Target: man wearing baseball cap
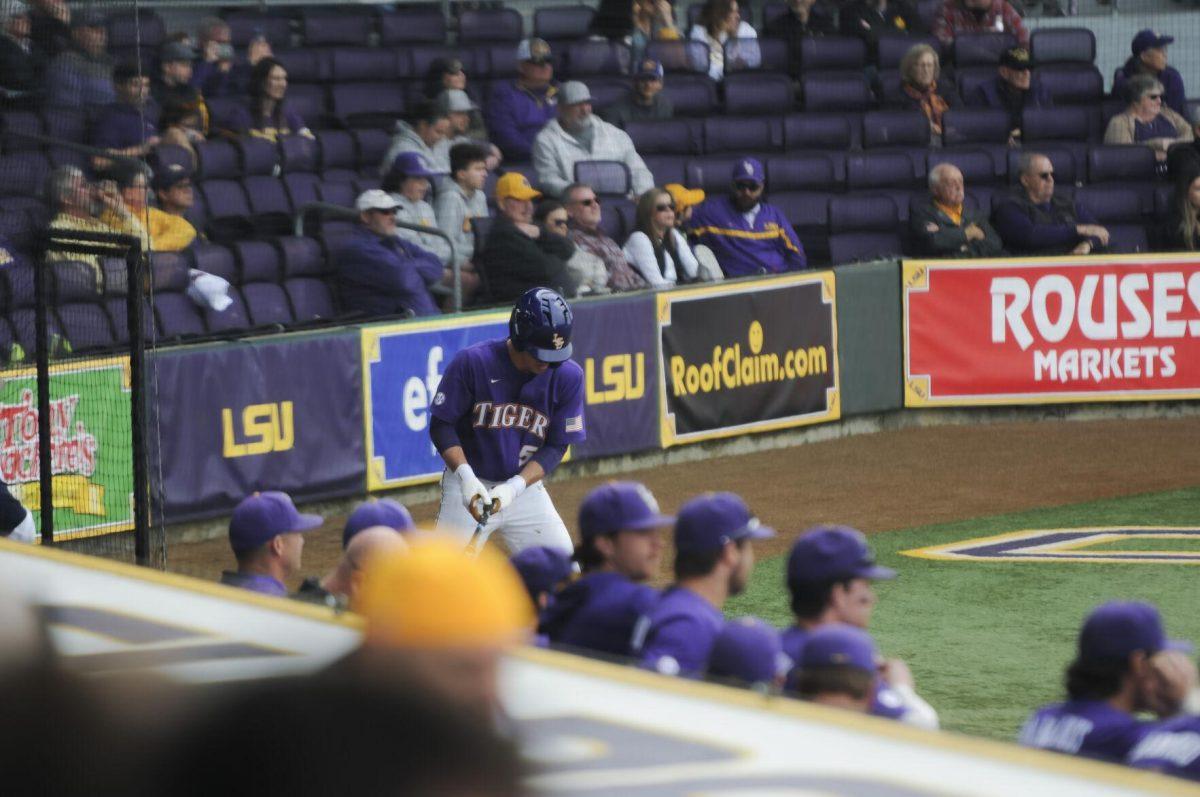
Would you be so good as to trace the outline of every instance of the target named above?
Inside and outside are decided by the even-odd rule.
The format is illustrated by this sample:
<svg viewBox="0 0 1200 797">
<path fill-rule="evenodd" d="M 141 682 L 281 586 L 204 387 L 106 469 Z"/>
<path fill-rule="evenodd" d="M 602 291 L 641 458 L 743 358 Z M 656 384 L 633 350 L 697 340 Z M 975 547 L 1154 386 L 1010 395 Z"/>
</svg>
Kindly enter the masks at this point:
<svg viewBox="0 0 1200 797">
<path fill-rule="evenodd" d="M 696 677 L 704 673 L 715 640 L 724 626 L 722 610 L 727 599 L 745 590 L 754 566 L 753 541 L 773 537 L 775 532 L 755 518 L 743 500 L 732 492 L 704 493 L 681 506 L 674 528 L 675 556 L 675 583 L 639 621 L 634 633 L 634 649 L 643 666 L 664 674 Z"/>
<path fill-rule="evenodd" d="M 237 562 L 237 570 L 223 572 L 220 583 L 264 594 L 283 597 L 288 595 L 285 581 L 301 570 L 303 534 L 320 526 L 324 518 L 313 514 L 301 514 L 287 493 L 276 491 L 256 492 L 242 500 L 234 510 L 229 527 L 229 542 Z"/>
<path fill-rule="evenodd" d="M 343 549 L 347 548 L 352 538 L 365 529 L 378 526 L 389 528 L 399 533 L 406 533 L 415 530 L 415 524 L 409 511 L 400 503 L 390 498 L 375 499 L 375 497 L 359 503 L 348 517 L 343 532 Z"/>
<path fill-rule="evenodd" d="M 534 189 L 524 175 L 514 171 L 500 177 L 495 186 L 495 198 L 499 212 L 481 252 L 479 266 L 486 276 L 494 302 L 513 301 L 531 288 L 544 287 L 555 289 L 567 298 L 574 295 L 576 286 L 566 267 L 566 262 L 574 253 L 574 245 L 564 236 L 542 235 L 540 228 L 533 224 L 533 200 L 543 195 Z"/>
<path fill-rule="evenodd" d="M 672 119 L 674 114 L 673 103 L 661 93 L 664 85 L 664 69 L 660 62 L 652 58 L 646 58 L 639 62 L 633 76 L 632 92 L 600 113 L 605 120 L 623 129 L 632 121 L 658 121 Z"/>
<path fill-rule="evenodd" d="M 634 626 L 640 616 L 650 610 L 659 594 L 645 583 L 657 576 L 664 547 L 664 532 L 676 519 L 661 513 L 653 494 L 642 484 L 630 481 L 611 481 L 592 490 L 580 505 L 578 530 L 581 538 L 574 555 L 584 575 L 559 594 L 554 605 L 543 617 L 540 628 L 552 643 L 580 651 L 623 657 L 630 657 Z"/>
<path fill-rule="evenodd" d="M 779 209 L 763 201 L 765 175 L 762 163 L 755 158 L 747 157 L 736 161 L 731 176 L 731 194 L 726 196 L 711 196 L 695 209 L 688 229 L 699 243 L 711 249 L 726 276 L 733 277 L 807 269 L 805 252 L 791 224 Z"/>
<path fill-rule="evenodd" d="M 532 152 L 539 183 L 550 196 L 560 197 L 567 186 L 575 181 L 575 164 L 580 161 L 616 161 L 624 164 L 628 169 L 632 194 L 639 195 L 653 187 L 654 179 L 627 133 L 593 114 L 591 92 L 583 82 L 569 81 L 563 84 L 558 106 L 557 118 L 546 125 L 537 136 Z"/>
<path fill-rule="evenodd" d="M 113 63 L 107 52 L 107 31 L 105 13 L 98 8 L 72 8 L 70 15 L 70 49 L 61 52 L 51 61 L 45 76 L 47 104 L 95 112 L 99 107 L 115 102 L 117 98 L 113 83 Z M 36 23 L 33 37 L 37 38 Z"/>
<path fill-rule="evenodd" d="M 727 622 L 715 640 L 708 664 L 707 674 L 709 678 L 727 682 L 764 692 L 778 692 L 792 666 L 792 661 L 782 650 L 779 634 L 777 630 L 758 618 L 744 617 Z"/>
<path fill-rule="evenodd" d="M 525 586 L 536 611 L 540 614 L 553 606 L 560 590 L 570 578 L 573 572 L 572 561 L 567 551 L 546 546 L 533 546 L 521 550 L 510 559 L 510 563 L 516 571 Z"/>
<path fill-rule="evenodd" d="M 821 627 L 812 633 L 793 674 L 794 690 L 803 700 L 864 714 L 870 713 L 877 675 L 879 657 L 872 638 L 861 629 L 841 624 L 832 624 Z"/>
<path fill-rule="evenodd" d="M 415 152 L 403 152 L 396 157 L 381 183 L 381 189 L 389 193 L 396 204 L 395 219 L 400 222 L 436 228 L 437 222 L 434 208 L 426 199 L 437 176 L 427 168 L 421 156 Z M 445 266 L 450 265 L 450 246 L 442 237 L 397 226 L 397 235 L 434 255 Z M 443 283 L 449 282 L 443 277 Z"/>
<path fill-rule="evenodd" d="M 208 132 L 209 113 L 200 91 L 191 84 L 193 73 L 193 65 L 198 55 L 187 43 L 174 41 L 164 45 L 160 51 L 160 69 L 151 86 L 152 96 L 161 109 L 168 103 L 194 107 L 201 116 L 203 126 L 201 132 Z"/>
<path fill-rule="evenodd" d="M 360 215 L 360 223 L 342 245 L 337 254 L 338 272 L 337 277 L 343 305 L 347 311 L 358 311 L 369 317 L 397 315 L 409 313 L 419 316 L 438 315 L 439 310 L 427 287 L 440 282 L 444 268 L 435 256 L 396 235 L 395 212 L 398 206 L 396 200 L 383 190 L 373 189 L 364 192 L 357 198 L 356 207 Z"/>
<path fill-rule="evenodd" d="M 1023 745 L 1121 763 L 1152 726 L 1134 717 L 1136 713 L 1150 711 L 1163 718 L 1174 715 L 1197 683 L 1196 668 L 1184 651 L 1191 645 L 1167 639 L 1158 610 L 1148 603 L 1113 601 L 1097 607 L 1088 615 L 1079 634 L 1076 657 L 1066 670 L 1067 701 L 1038 708 L 1025 723 L 1017 740 Z"/>
<path fill-rule="evenodd" d="M 23 0 L 8 0 L 0 6 L 0 87 L 11 102 L 24 98 L 31 102 L 41 89 L 40 77 L 46 66 L 47 57 L 40 45 L 32 37 L 32 21 L 29 8 Z"/>
<path fill-rule="evenodd" d="M 516 49 L 517 73 L 516 80 L 494 84 L 486 105 L 486 126 L 494 142 L 509 160 L 526 161 L 530 159 L 532 142 L 543 127 L 554 118 L 558 100 L 556 87 L 552 84 L 553 68 L 550 46 L 541 38 L 529 38 L 521 41 Z"/>
<path fill-rule="evenodd" d="M 1010 146 L 1020 146 L 1022 114 L 1026 108 L 1052 108 L 1053 102 L 1050 93 L 1041 82 L 1034 80 L 1032 71 L 1035 65 L 1027 48 L 1018 46 L 1007 49 L 1001 53 L 997 76 L 990 81 L 981 82 L 973 93 L 965 98 L 968 105 L 1005 110 L 1010 116 Z"/>
<path fill-rule="evenodd" d="M 1189 118 L 1186 101 L 1186 91 L 1182 77 L 1178 70 L 1168 65 L 1167 47 L 1175 41 L 1174 37 L 1161 35 L 1149 28 L 1137 32 L 1131 44 L 1132 55 L 1114 74 L 1112 93 L 1114 97 L 1125 98 L 1126 82 L 1136 74 L 1145 74 L 1155 78 L 1164 86 L 1163 104 L 1185 118 Z"/>
</svg>

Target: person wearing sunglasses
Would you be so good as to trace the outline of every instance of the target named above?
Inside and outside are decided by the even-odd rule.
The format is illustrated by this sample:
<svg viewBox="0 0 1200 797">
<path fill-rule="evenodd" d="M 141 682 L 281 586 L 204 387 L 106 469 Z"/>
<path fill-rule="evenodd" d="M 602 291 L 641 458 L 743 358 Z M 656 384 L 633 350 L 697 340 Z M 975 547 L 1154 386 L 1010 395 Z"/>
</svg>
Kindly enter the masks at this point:
<svg viewBox="0 0 1200 797">
<path fill-rule="evenodd" d="M 636 209 L 636 229 L 626 242 L 624 253 L 629 262 L 652 288 L 668 288 L 680 283 L 696 281 L 699 265 L 685 237 L 675 226 L 675 204 L 669 192 L 659 188 L 652 188 L 640 197 Z"/>
<path fill-rule="evenodd" d="M 1128 80 L 1125 87 L 1129 103 L 1125 110 L 1111 119 L 1106 130 L 1104 144 L 1144 144 L 1153 150 L 1158 161 L 1165 164 L 1168 151 L 1173 144 L 1191 142 L 1194 138 L 1191 126 L 1183 116 L 1165 105 L 1163 84 L 1157 79 L 1145 74 L 1138 74 Z"/>
<path fill-rule="evenodd" d="M 1055 166 L 1045 154 L 1026 152 L 1021 155 L 1018 166 L 1020 185 L 994 212 L 993 223 L 1008 253 L 1021 256 L 1086 255 L 1105 252 L 1109 241 L 1109 231 L 1099 224 L 1087 206 L 1055 194 Z"/>
<path fill-rule="evenodd" d="M 563 203 L 555 199 L 543 198 L 536 206 L 533 219 L 534 223 L 541 228 L 541 236 L 548 240 L 552 238 L 566 239 L 561 244 L 571 247 L 572 253 L 566 261 L 566 268 L 574 284 L 578 286 L 577 295 L 609 294 L 608 281 L 608 273 L 603 261 L 598 257 L 575 246 L 569 236 L 569 214 Z"/>
<path fill-rule="evenodd" d="M 1033 79 L 1032 71 L 1036 65 L 1032 59 L 1029 50 L 1023 47 L 1011 47 L 1001 54 L 997 75 L 994 79 L 979 84 L 973 92 L 965 97 L 966 103 L 971 106 L 1001 109 L 1007 111 L 1010 121 L 1009 146 L 1020 147 L 1022 115 L 1026 108 L 1048 108 L 1053 106 L 1053 100 L 1047 88 L 1039 81 Z"/>
<path fill-rule="evenodd" d="M 711 197 L 695 208 L 688 230 L 695 241 L 710 248 L 726 277 L 734 277 L 807 269 L 805 252 L 791 224 L 779 209 L 763 200 L 765 177 L 762 163 L 754 158 L 744 158 L 736 162 L 731 174 L 732 190 L 730 195 Z"/>
<path fill-rule="evenodd" d="M 631 267 L 620 245 L 601 228 L 603 209 L 595 192 L 589 185 L 574 182 L 564 190 L 564 198 L 569 220 L 568 236 L 578 249 L 596 256 L 603 262 L 608 274 L 607 287 L 613 291 L 626 291 L 644 289 L 647 283 Z"/>
</svg>

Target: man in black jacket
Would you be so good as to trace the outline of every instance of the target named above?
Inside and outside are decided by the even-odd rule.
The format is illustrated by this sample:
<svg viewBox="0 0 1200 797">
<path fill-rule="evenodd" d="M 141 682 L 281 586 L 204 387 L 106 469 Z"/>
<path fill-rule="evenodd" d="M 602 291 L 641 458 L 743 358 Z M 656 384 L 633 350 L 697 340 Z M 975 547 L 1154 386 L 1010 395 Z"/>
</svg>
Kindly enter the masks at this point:
<svg viewBox="0 0 1200 797">
<path fill-rule="evenodd" d="M 12 0 L 0 8 L 0 98 L 15 100 L 28 99 L 31 103 L 39 93 L 41 77 L 46 65 L 46 53 L 31 39 L 31 17 L 27 6 L 20 0 Z"/>
<path fill-rule="evenodd" d="M 508 172 L 497 181 L 495 192 L 499 212 L 482 252 L 480 265 L 486 277 L 493 302 L 513 301 L 532 287 L 549 287 L 567 296 L 574 294 L 574 281 L 567 271 L 566 262 L 574 252 L 574 245 L 564 236 L 549 232 L 532 224 L 533 208 L 532 200 L 543 195 L 531 187 L 525 176 L 517 172 Z"/>
<path fill-rule="evenodd" d="M 951 163 L 940 163 L 930 170 L 928 178 L 930 193 L 928 200 L 912 207 L 910 214 L 910 233 L 915 246 L 920 253 L 932 257 L 978 258 L 995 257 L 1003 254 L 1003 246 L 999 236 L 989 223 L 986 213 L 965 206 L 964 180 L 961 171 Z"/>
</svg>

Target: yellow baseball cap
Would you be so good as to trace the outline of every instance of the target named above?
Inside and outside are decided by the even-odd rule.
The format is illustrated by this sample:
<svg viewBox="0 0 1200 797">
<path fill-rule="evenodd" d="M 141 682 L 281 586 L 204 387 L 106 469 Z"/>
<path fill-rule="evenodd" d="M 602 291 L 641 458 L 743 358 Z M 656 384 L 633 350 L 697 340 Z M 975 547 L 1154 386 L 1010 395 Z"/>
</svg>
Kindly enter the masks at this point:
<svg viewBox="0 0 1200 797">
<path fill-rule="evenodd" d="M 676 211 L 680 212 L 689 207 L 697 205 L 705 200 L 705 192 L 701 189 L 688 189 L 680 184 L 668 184 L 663 187 L 672 197 L 676 206 Z"/>
<path fill-rule="evenodd" d="M 521 200 L 531 200 L 542 196 L 542 194 L 531 186 L 526 176 L 518 172 L 509 172 L 498 178 L 495 189 L 495 196 L 497 203 L 507 198 L 515 198 Z"/>
<path fill-rule="evenodd" d="M 475 560 L 466 555 L 460 542 L 432 536 L 412 543 L 408 551 L 384 551 L 367 561 L 354 608 L 367 622 L 367 642 L 392 647 L 446 648 L 500 645 L 516 642 L 533 627 L 535 617 L 531 600 L 513 567 L 503 557 L 486 548 Z"/>
</svg>

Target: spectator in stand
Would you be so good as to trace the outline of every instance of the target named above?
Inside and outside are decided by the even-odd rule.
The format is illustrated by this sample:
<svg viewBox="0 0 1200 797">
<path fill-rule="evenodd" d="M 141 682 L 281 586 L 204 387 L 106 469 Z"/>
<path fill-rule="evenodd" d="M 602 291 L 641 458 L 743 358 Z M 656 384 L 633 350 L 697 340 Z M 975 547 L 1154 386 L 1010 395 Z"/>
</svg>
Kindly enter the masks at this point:
<svg viewBox="0 0 1200 797">
<path fill-rule="evenodd" d="M 159 208 L 151 208 L 151 219 L 150 234 L 152 240 L 158 239 L 179 242 L 179 249 L 184 249 L 193 242 L 197 234 L 193 226 L 186 220 L 185 215 L 194 205 L 194 190 L 190 173 L 179 163 L 165 165 L 155 171 L 152 182 Z"/>
<path fill-rule="evenodd" d="M 676 554 L 674 564 L 675 582 L 639 620 L 634 633 L 634 652 L 643 666 L 663 674 L 697 677 L 705 672 L 714 642 L 724 626 L 722 610 L 728 598 L 744 592 L 754 567 L 753 541 L 774 537 L 774 530 L 761 524 L 742 499 L 733 493 L 705 493 L 688 501 L 680 509 L 674 528 Z"/>
<path fill-rule="evenodd" d="M 863 39 L 867 46 L 869 57 L 873 60 L 877 54 L 879 36 L 886 34 L 918 34 L 924 32 L 924 27 L 914 5 L 907 0 L 857 0 L 841 8 L 839 15 L 839 28 L 841 35 Z"/>
<path fill-rule="evenodd" d="M 56 213 L 50 223 L 50 229 L 57 231 L 81 231 L 93 233 L 113 233 L 112 229 L 96 216 L 104 210 L 116 208 L 122 201 L 115 184 L 109 183 L 102 186 L 94 186 L 89 183 L 82 170 L 74 166 L 60 166 L 51 173 L 48 193 L 54 204 Z M 103 289 L 103 276 L 98 256 L 77 254 L 63 251 L 49 250 L 46 254 L 46 261 L 60 261 L 69 260 L 87 263 L 94 269 L 98 291 Z"/>
<path fill-rule="evenodd" d="M 1077 652 L 1066 673 L 1067 701 L 1038 709 L 1031 715 L 1020 732 L 1018 742 L 1023 745 L 1121 764 L 1153 725 L 1138 719 L 1135 714 L 1149 711 L 1164 719 L 1178 712 L 1189 692 L 1196 687 L 1196 668 L 1184 651 L 1192 646 L 1166 639 L 1159 611 L 1151 604 L 1115 601 L 1099 606 L 1088 615 L 1079 634 Z"/>
<path fill-rule="evenodd" d="M 671 194 L 663 189 L 651 188 L 639 198 L 636 208 L 636 228 L 627 241 L 623 251 L 628 262 L 651 288 L 668 288 L 680 283 L 688 283 L 696 280 L 699 266 L 686 238 L 675 225 L 675 205 Z"/>
<path fill-rule="evenodd" d="M 557 118 L 546 125 L 534 141 L 532 153 L 540 186 L 552 197 L 559 197 L 565 188 L 574 181 L 575 164 L 580 161 L 619 161 L 630 171 L 632 191 L 639 195 L 653 186 L 653 176 L 636 150 L 629 135 L 615 126 L 595 116 L 592 111 L 592 101 L 588 87 L 580 81 L 569 81 L 563 85 L 559 101 Z"/>
<path fill-rule="evenodd" d="M 158 115 L 150 100 L 150 78 L 140 73 L 140 67 L 135 63 L 119 65 L 114 71 L 114 84 L 118 101 L 109 105 L 99 113 L 92 127 L 91 145 L 105 150 L 111 155 L 134 157 L 145 157 L 160 141 L 154 120 Z"/>
<path fill-rule="evenodd" d="M 31 38 L 32 24 L 28 6 L 21 0 L 7 0 L 0 8 L 0 98 L 8 101 L 9 105 L 34 102 L 39 98 L 42 87 L 42 78 L 47 65 L 47 57 L 42 48 Z"/>
<path fill-rule="evenodd" d="M 28 0 L 30 16 L 32 41 L 49 56 L 54 56 L 70 47 L 72 12 L 65 0 Z"/>
<path fill-rule="evenodd" d="M 530 158 L 532 143 L 542 128 L 554 118 L 558 99 L 558 88 L 552 84 L 553 68 L 550 46 L 539 37 L 520 41 L 516 52 L 518 76 L 515 81 L 495 84 L 487 101 L 486 124 L 492 140 L 509 160 L 526 161 Z"/>
<path fill-rule="evenodd" d="M 608 275 L 607 287 L 612 291 L 627 291 L 646 288 L 646 283 L 630 265 L 620 245 L 604 233 L 600 226 L 603 208 L 593 189 L 585 184 L 573 183 L 564 190 L 563 195 L 570 220 L 568 236 L 578 249 L 598 257 L 603 263 Z"/>
<path fill-rule="evenodd" d="M 201 58 L 194 66 L 191 83 L 207 98 L 236 96 L 248 92 L 252 69 L 264 58 L 274 57 L 271 47 L 263 36 L 257 36 L 249 43 L 245 61 L 236 59 L 230 28 L 227 23 L 215 16 L 201 20 L 198 38 L 198 47 Z"/>
<path fill-rule="evenodd" d="M 777 693 L 783 686 L 793 662 L 782 652 L 778 630 L 759 619 L 748 616 L 727 622 L 715 640 L 708 664 L 707 677 L 738 685 L 763 693 Z"/>
<path fill-rule="evenodd" d="M 900 62 L 901 92 L 891 104 L 895 107 L 922 111 L 929 121 L 931 132 L 931 142 L 936 148 L 941 145 L 943 112 L 958 105 L 959 99 L 951 80 L 939 85 L 941 73 L 940 60 L 934 48 L 927 44 L 917 44 L 907 52 Z"/>
<path fill-rule="evenodd" d="M 783 39 L 788 43 L 789 61 L 789 74 L 794 78 L 799 78 L 801 70 L 801 46 L 805 39 L 823 35 L 832 35 L 837 33 L 835 18 L 837 11 L 836 5 L 832 7 L 823 0 L 788 0 L 789 11 L 776 19 L 773 23 L 773 30 L 766 33 L 772 36 Z"/>
<path fill-rule="evenodd" d="M 1192 127 L 1184 117 L 1165 105 L 1163 84 L 1155 78 L 1145 74 L 1137 74 L 1125 82 L 1125 90 L 1129 103 L 1124 112 L 1116 115 L 1109 121 L 1104 138 L 1104 144 L 1144 144 L 1152 149 L 1158 162 L 1165 165 L 1171 145 L 1192 142 L 1194 137 Z"/>
<path fill-rule="evenodd" d="M 711 197 L 695 208 L 689 230 L 697 242 L 711 249 L 726 276 L 731 277 L 799 270 L 807 268 L 806 255 L 793 227 L 779 209 L 762 200 L 765 183 L 763 165 L 755 158 L 744 158 L 735 164 L 732 174 L 732 191 L 730 196 Z"/>
<path fill-rule="evenodd" d="M 410 152 L 418 154 L 427 168 L 434 172 L 445 174 L 449 172 L 448 153 L 447 139 L 450 129 L 450 123 L 447 113 L 434 102 L 422 102 L 412 114 L 409 121 L 397 120 L 391 143 L 380 166 L 380 176 L 386 175 L 395 159 L 402 153 Z"/>
<path fill-rule="evenodd" d="M 945 45 L 951 44 L 957 35 L 967 33 L 990 33 L 1005 32 L 1015 37 L 1021 46 L 1029 46 L 1029 34 L 1015 8 L 1006 0 L 946 0 L 933 26 L 933 34 Z"/>
<path fill-rule="evenodd" d="M 205 141 L 203 116 L 199 107 L 193 103 L 181 104 L 169 99 L 161 108 L 159 117 L 160 145 L 176 146 L 185 149 L 191 156 L 193 168 L 197 161 L 195 146 Z"/>
<path fill-rule="evenodd" d="M 108 173 L 116 182 L 122 201 L 120 205 L 106 209 L 100 219 L 114 230 L 141 238 L 144 251 L 175 252 L 184 250 L 194 242 L 197 230 L 179 213 L 172 213 L 148 205 L 147 197 L 150 186 L 147 168 L 140 163 L 123 160 L 114 163 Z M 183 180 L 191 181 L 182 169 L 174 173 L 168 169 L 163 182 L 171 186 Z M 188 189 L 188 207 L 194 201 Z M 182 191 L 177 199 L 183 200 Z"/>
<path fill-rule="evenodd" d="M 639 63 L 643 58 L 648 44 L 653 41 L 677 41 L 682 38 L 674 20 L 674 8 L 669 0 L 627 0 L 601 0 L 590 28 L 590 34 L 625 43 L 630 46 L 632 63 Z"/>
<path fill-rule="evenodd" d="M 277 144 L 279 139 L 291 135 L 313 136 L 300 115 L 286 106 L 286 93 L 288 84 L 287 71 L 281 63 L 273 58 L 264 57 L 252 68 L 249 90 L 249 104 L 233 109 L 225 123 L 229 131 L 237 135 L 259 138 Z"/>
<path fill-rule="evenodd" d="M 1162 238 L 1168 251 L 1200 251 L 1200 168 L 1194 165 L 1192 175 L 1184 175 L 1177 179 L 1175 197 Z"/>
<path fill-rule="evenodd" d="M 611 293 L 608 287 L 608 273 L 603 260 L 589 252 L 578 248 L 572 242 L 572 254 L 566 263 L 572 282 L 578 286 L 578 295 L 590 295 Z M 566 208 L 562 202 L 551 198 L 544 198 L 535 206 L 534 221 L 541 227 L 543 231 L 567 237 L 569 241 L 569 216 Z"/>
<path fill-rule="evenodd" d="M 276 491 L 254 492 L 241 501 L 232 514 L 229 526 L 229 542 L 237 562 L 237 571 L 224 571 L 220 583 L 264 594 L 281 597 L 287 597 L 286 580 L 299 573 L 302 565 L 303 534 L 319 527 L 324 518 L 313 514 L 300 514 L 288 494 Z"/>
<path fill-rule="evenodd" d="M 444 189 L 438 193 L 435 202 L 435 214 L 439 228 L 451 238 L 454 250 L 454 256 L 464 276 L 469 274 L 478 285 L 479 278 L 474 262 L 476 242 L 471 222 L 472 218 L 486 218 L 490 215 L 484 190 L 488 175 L 487 153 L 483 148 L 473 144 L 458 144 L 450 149 L 450 180 Z"/>
<path fill-rule="evenodd" d="M 661 63 L 654 59 L 647 58 L 640 61 L 634 74 L 632 92 L 618 101 L 601 113 L 605 120 L 623 129 L 632 121 L 651 121 L 668 120 L 674 117 L 674 108 L 670 100 L 662 94 L 664 82 L 664 71 Z"/>
<path fill-rule="evenodd" d="M 910 212 L 910 236 L 919 253 L 932 257 L 973 258 L 995 257 L 1003 254 L 1003 246 L 999 236 L 989 222 L 985 212 L 967 207 L 964 203 L 965 198 L 964 181 L 961 171 L 951 163 L 940 163 L 931 169 L 928 176 L 930 196 L 925 202 L 914 205 Z"/>
<path fill-rule="evenodd" d="M 93 9 L 78 9 L 70 17 L 71 47 L 54 58 L 48 67 L 45 80 L 47 104 L 86 110 L 92 110 L 114 103 L 117 98 L 113 83 L 113 64 L 107 53 L 107 30 L 103 13 Z"/>
<path fill-rule="evenodd" d="M 447 173 L 449 169 L 449 150 L 457 144 L 474 143 L 484 147 L 490 153 L 487 164 L 489 171 L 497 168 L 504 158 L 499 148 L 487 141 L 486 133 L 481 122 L 475 123 L 479 118 L 478 108 L 463 89 L 446 89 L 435 98 L 436 108 L 447 115 L 449 126 L 446 138 L 434 148 L 441 166 L 444 162 Z"/>
<path fill-rule="evenodd" d="M 566 265 L 574 251 L 574 245 L 564 236 L 543 233 L 542 229 L 532 223 L 533 201 L 543 195 L 531 187 L 526 177 L 518 172 L 509 172 L 496 181 L 495 196 L 499 211 L 483 249 L 478 267 L 484 272 L 492 293 L 491 300 L 500 303 L 512 301 L 531 288 L 548 287 L 568 296 L 574 295 L 575 289 Z"/>
<path fill-rule="evenodd" d="M 673 517 L 662 514 L 652 493 L 643 484 L 627 481 L 610 481 L 594 489 L 584 499 L 579 508 L 579 541 L 574 556 L 582 571 L 582 577 L 561 592 L 554 606 L 543 616 L 540 630 L 552 643 L 587 652 L 624 657 L 631 656 L 634 626 L 640 616 L 650 610 L 659 595 L 647 582 L 657 577 L 664 548 L 663 532 L 675 521 Z"/>
<path fill-rule="evenodd" d="M 467 92 L 468 79 L 461 60 L 454 58 L 438 58 L 431 62 L 426 78 L 424 97 L 429 100 L 438 100 L 445 92 L 453 91 Z M 463 136 L 471 140 L 483 141 L 489 138 L 481 113 L 472 101 L 468 124 L 456 133 L 452 133 L 452 138 Z M 457 129 L 461 127 L 452 117 L 452 128 Z"/>
<path fill-rule="evenodd" d="M 1049 158 L 1039 153 L 1026 152 L 1021 155 L 1018 167 L 1020 186 L 993 214 L 993 222 L 1008 253 L 1016 255 L 1035 255 L 1039 256 L 1073 254 L 1082 255 L 1103 252 L 1108 244 L 1109 232 L 1099 225 L 1090 210 L 1084 205 L 1054 195 L 1054 167 Z"/>
<path fill-rule="evenodd" d="M 878 654 L 871 636 L 859 628 L 834 623 L 821 627 L 810 635 L 791 676 L 793 689 L 801 699 L 822 705 L 863 714 L 870 714 L 877 673 Z"/>
<path fill-rule="evenodd" d="M 160 109 L 164 108 L 170 103 L 185 106 L 192 106 L 200 114 L 202 123 L 201 132 L 208 133 L 208 110 L 201 93 L 191 83 L 194 70 L 193 63 L 196 58 L 196 52 L 187 44 L 177 42 L 164 45 L 160 52 L 160 70 L 157 80 L 153 82 L 151 89 L 154 99 Z"/>
<path fill-rule="evenodd" d="M 373 189 L 362 193 L 355 201 L 361 223 L 343 245 L 338 254 L 338 281 L 343 305 L 347 310 L 360 312 L 368 316 L 396 315 L 409 312 L 417 316 L 439 315 L 439 310 L 427 288 L 443 279 L 443 267 L 435 256 L 396 235 L 396 201 L 383 190 Z"/>
<path fill-rule="evenodd" d="M 705 0 L 698 24 L 691 29 L 690 39 L 704 43 L 708 49 L 708 76 L 719 83 L 726 73 L 735 69 L 755 68 L 761 64 L 761 54 L 757 41 L 757 33 L 751 25 L 741 19 L 738 0 Z"/>
<path fill-rule="evenodd" d="M 997 77 L 988 82 L 981 83 L 970 97 L 965 98 L 968 105 L 1007 110 L 1010 120 L 1009 147 L 1020 147 L 1022 115 L 1026 108 L 1048 108 L 1054 105 L 1049 91 L 1039 82 L 1033 79 L 1031 70 L 1035 65 L 1025 47 L 1014 47 L 1003 51 L 999 64 Z"/>
<path fill-rule="evenodd" d="M 686 233 L 686 229 L 690 222 L 695 208 L 706 200 L 705 192 L 701 189 L 689 189 L 678 183 L 664 185 L 665 190 L 670 194 L 675 203 L 675 226 Z"/>
<path fill-rule="evenodd" d="M 1187 116 L 1186 92 L 1182 77 L 1178 70 L 1168 65 L 1167 46 L 1174 42 L 1174 37 L 1159 35 L 1152 30 L 1146 29 L 1139 32 L 1131 43 L 1132 56 L 1115 72 L 1112 90 L 1113 97 L 1129 98 L 1125 88 L 1127 81 L 1138 75 L 1147 75 L 1157 79 L 1164 87 L 1164 105 L 1182 116 Z"/>
</svg>

